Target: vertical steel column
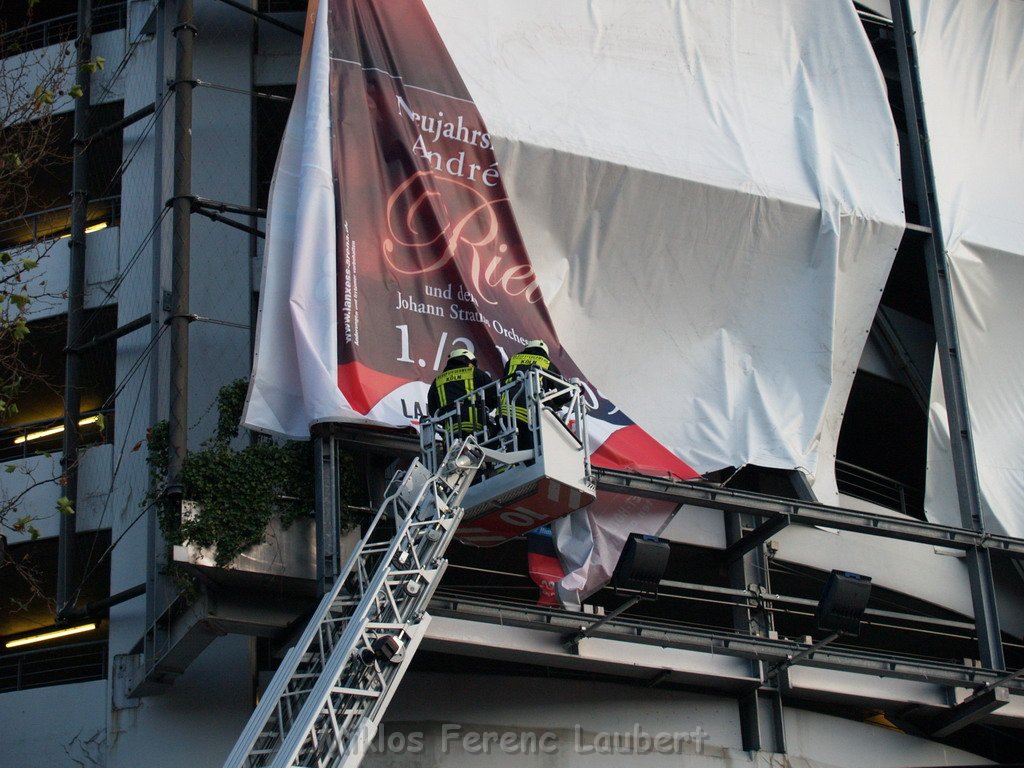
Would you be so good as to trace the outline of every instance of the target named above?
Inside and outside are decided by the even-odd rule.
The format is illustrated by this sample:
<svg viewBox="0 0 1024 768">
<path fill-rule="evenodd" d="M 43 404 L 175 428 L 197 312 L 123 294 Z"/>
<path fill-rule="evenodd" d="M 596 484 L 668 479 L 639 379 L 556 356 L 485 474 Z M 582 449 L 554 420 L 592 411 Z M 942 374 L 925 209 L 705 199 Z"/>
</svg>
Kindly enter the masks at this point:
<svg viewBox="0 0 1024 768">
<path fill-rule="evenodd" d="M 193 70 L 193 46 L 197 31 L 194 25 L 192 0 L 178 0 L 177 22 L 173 30 L 176 41 L 174 162 L 172 269 L 171 346 L 168 493 L 172 498 L 180 499 L 183 492 L 181 474 L 187 450 L 188 436 L 187 414 L 188 408 L 190 233 L 190 220 L 193 200 L 191 188 L 192 156 L 192 98 L 194 85 Z"/>
<path fill-rule="evenodd" d="M 155 627 L 158 618 L 166 607 L 165 595 L 170 578 L 166 574 L 166 549 L 159 525 L 157 504 L 147 510 L 146 517 L 148 550 L 146 584 L 146 619 L 143 648 L 145 669 L 150 669 L 156 658 Z M 152 210 L 154 223 L 161 218 L 165 205 L 164 111 L 159 108 L 154 116 L 152 182 Z M 167 85 L 166 70 L 166 35 L 170 12 L 164 0 L 158 0 L 155 12 L 155 43 L 154 104 L 159 106 L 165 98 Z M 162 268 L 163 262 L 163 239 L 158 232 L 151 240 L 151 331 L 154 338 L 159 334 L 164 310 Z M 154 424 L 164 416 L 160 406 L 163 383 L 161 379 L 162 355 L 152 354 L 149 365 L 151 379 L 149 424 Z"/>
<path fill-rule="evenodd" d="M 765 739 L 762 733 L 762 721 L 770 719 L 774 726 L 782 716 L 776 690 L 767 695 L 764 690 L 755 690 L 740 696 L 737 701 L 739 712 L 743 749 L 747 751 L 760 751 L 766 748 Z M 746 590 L 753 586 L 767 586 L 763 575 L 767 573 L 763 545 L 759 545 L 728 565 L 730 588 Z M 733 624 L 735 629 L 744 634 L 766 637 L 771 629 L 769 613 L 748 601 L 746 605 L 737 604 L 733 608 Z M 725 514 L 726 543 L 731 545 L 743 537 L 747 515 Z M 784 738 L 780 729 L 776 729 L 771 747 L 773 751 L 784 752 Z M 756 659 L 750 661 L 752 675 L 763 675 L 763 663 Z M 762 709 L 769 707 L 770 717 L 762 718 Z"/>
<path fill-rule="evenodd" d="M 75 101 L 73 121 L 73 150 L 70 255 L 68 290 L 67 341 L 65 352 L 64 419 L 62 454 L 62 486 L 59 492 L 70 500 L 73 513 L 60 515 L 56 605 L 58 615 L 71 604 L 76 583 L 75 558 L 76 517 L 78 498 L 78 462 L 80 406 L 80 355 L 77 348 L 80 343 L 84 305 L 86 250 L 85 234 L 88 198 L 88 145 L 91 86 L 91 74 L 86 64 L 92 58 L 91 39 L 91 0 L 78 0 L 76 55 L 76 83 L 83 92 Z"/>
<path fill-rule="evenodd" d="M 931 231 L 924 244 L 939 361 L 946 402 L 948 423 L 962 527 L 984 533 L 980 491 L 963 372 L 960 361 L 956 321 L 931 156 L 927 141 L 928 132 L 924 113 L 917 53 L 907 0 L 893 0 L 892 7 L 896 48 L 903 93 L 910 150 L 914 171 L 914 189 L 921 214 Z M 1000 670 L 1005 668 L 990 556 L 985 547 L 976 547 L 966 552 L 981 662 L 987 667 Z"/>
<path fill-rule="evenodd" d="M 340 508 L 338 451 L 330 425 L 314 425 L 313 432 L 315 491 L 316 553 L 316 566 L 318 596 L 322 596 L 331 590 L 339 574 L 341 565 L 339 557 L 339 520 Z"/>
</svg>

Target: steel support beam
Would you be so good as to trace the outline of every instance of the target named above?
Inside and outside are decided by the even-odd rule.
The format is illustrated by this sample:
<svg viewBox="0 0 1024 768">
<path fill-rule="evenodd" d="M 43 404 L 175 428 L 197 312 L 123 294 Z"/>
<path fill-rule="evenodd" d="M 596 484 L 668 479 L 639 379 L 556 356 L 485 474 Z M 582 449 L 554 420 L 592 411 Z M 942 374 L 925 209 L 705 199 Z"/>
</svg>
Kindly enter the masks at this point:
<svg viewBox="0 0 1024 768">
<path fill-rule="evenodd" d="M 879 306 L 874 321 L 872 330 L 881 340 L 890 362 L 898 372 L 924 414 L 928 412 L 930 393 L 928 381 L 918 368 L 903 341 L 889 311 L 884 306 Z"/>
<path fill-rule="evenodd" d="M 107 333 L 98 335 L 78 345 L 74 350 L 80 353 L 93 348 L 108 341 L 118 339 L 150 324 L 152 320 L 151 314 L 146 314 Z"/>
<path fill-rule="evenodd" d="M 156 106 L 155 102 L 141 108 L 117 121 L 101 128 L 88 137 L 87 141 L 92 142 L 118 130 L 120 130 L 130 125 L 155 112 Z"/>
<path fill-rule="evenodd" d="M 65 351 L 64 422 L 62 453 L 62 481 L 58 486 L 60 494 L 69 500 L 72 513 L 60 514 L 58 548 L 58 567 L 56 591 L 56 608 L 58 613 L 72 604 L 77 584 L 75 561 L 76 515 L 78 500 L 79 429 L 80 411 L 80 353 L 77 348 L 83 328 L 86 256 L 86 241 L 85 234 L 88 200 L 88 143 L 86 138 L 89 127 L 91 91 L 91 67 L 87 66 L 92 57 L 91 28 L 92 0 L 78 0 L 76 55 L 76 83 L 82 93 L 75 101 L 73 120 L 74 124 L 71 207 L 71 225 L 67 321 L 67 342 Z"/>
<path fill-rule="evenodd" d="M 747 591 L 746 599 L 733 605 L 733 626 L 739 633 L 768 638 L 773 619 L 762 603 L 752 597 L 755 592 L 767 592 L 769 587 L 762 543 L 789 522 L 785 515 L 770 519 L 753 530 L 745 533 L 750 515 L 728 515 L 725 519 L 725 530 L 728 547 L 723 553 L 723 559 L 727 566 L 731 588 L 736 591 Z M 766 734 L 762 733 L 762 723 L 776 723 L 782 712 L 771 712 L 775 699 L 760 696 L 756 689 L 739 696 L 737 702 L 743 748 L 749 752 L 762 751 L 766 746 Z M 765 679 L 762 661 L 750 659 L 750 675 L 760 680 Z M 773 744 L 778 744 L 782 736 L 781 732 L 771 733 Z M 770 717 L 762 717 L 762 712 L 767 706 Z"/>
<path fill-rule="evenodd" d="M 192 0 L 178 0 L 176 24 L 173 31 L 176 39 L 174 160 L 174 193 L 172 201 L 173 230 L 172 249 L 171 373 L 169 440 L 168 495 L 179 500 L 182 493 L 181 474 L 187 450 L 188 436 L 188 406 L 190 243 L 192 203 L 191 190 L 192 156 L 193 48 L 197 30 L 194 25 Z"/>
<path fill-rule="evenodd" d="M 621 619 L 606 623 L 593 636 L 598 638 L 670 648 L 676 648 L 762 661 L 766 664 L 781 664 L 798 659 L 802 666 L 966 688 L 1000 684 L 1024 693 L 1024 684 L 1017 678 L 1007 681 L 1005 674 L 994 670 L 898 655 L 834 647 L 809 646 L 789 640 L 761 638 L 718 631 L 687 629 L 638 620 Z M 578 630 L 579 620 L 576 615 L 473 598 L 439 592 L 430 603 L 429 610 L 433 616 L 494 623 L 504 626 L 536 629 L 562 636 L 571 630 Z"/>
<path fill-rule="evenodd" d="M 325 437 L 325 431 L 315 426 L 313 438 L 314 457 L 317 578 L 317 593 L 319 597 L 330 591 L 342 567 L 340 560 L 340 530 L 339 519 L 341 502 L 338 494 L 340 486 L 340 473 L 336 441 L 329 437 Z"/>
<path fill-rule="evenodd" d="M 878 535 L 930 545 L 961 549 L 981 548 L 993 552 L 1002 552 L 1015 557 L 1024 557 L 1024 539 L 995 535 L 962 528 L 876 514 L 719 487 L 705 483 L 658 478 L 605 469 L 595 469 L 598 489 L 662 499 L 736 513 L 745 513 L 764 518 L 788 515 L 791 524 L 829 527 L 871 535 Z"/>
<path fill-rule="evenodd" d="M 766 519 L 788 514 L 790 525 L 821 526 L 967 551 L 976 547 L 1017 558 L 1024 558 L 1024 539 L 898 517 L 875 514 L 817 503 L 725 488 L 710 483 L 659 478 L 614 470 L 594 468 L 598 489 L 701 506 L 736 514 L 747 514 Z M 342 447 L 390 455 L 415 456 L 419 454 L 418 436 L 393 430 L 372 430 L 339 423 L 323 423 L 322 428 L 327 429 Z"/>
<path fill-rule="evenodd" d="M 934 738 L 943 738 L 983 718 L 988 714 L 1000 708 L 1009 702 L 1010 697 L 1009 690 L 1004 687 L 987 688 L 980 693 L 973 695 L 954 707 L 946 714 L 931 724 L 930 733 Z"/>
<path fill-rule="evenodd" d="M 959 346 L 955 312 L 931 155 L 928 145 L 928 133 L 911 15 L 906 0 L 892 0 L 892 10 L 896 47 L 914 178 L 914 186 L 918 207 L 931 230 L 924 243 L 939 362 L 945 396 L 950 441 L 962 526 L 981 534 L 985 531 L 978 474 Z M 981 661 L 987 667 L 1001 669 L 1005 666 L 990 555 L 980 544 L 967 549 L 967 560 Z"/>
<path fill-rule="evenodd" d="M 736 538 L 722 553 L 722 558 L 725 563 L 730 564 L 741 558 L 755 548 L 761 545 L 788 526 L 790 522 L 790 516 L 786 514 L 779 514 L 769 519 L 755 528 Z M 745 581 L 744 586 L 753 582 Z"/>
</svg>

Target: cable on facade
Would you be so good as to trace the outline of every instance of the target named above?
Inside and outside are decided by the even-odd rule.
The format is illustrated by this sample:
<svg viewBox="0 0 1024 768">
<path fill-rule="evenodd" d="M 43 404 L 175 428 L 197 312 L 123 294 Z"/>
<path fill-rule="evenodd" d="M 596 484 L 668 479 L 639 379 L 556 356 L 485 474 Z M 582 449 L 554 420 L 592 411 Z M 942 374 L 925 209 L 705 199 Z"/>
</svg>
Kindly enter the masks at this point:
<svg viewBox="0 0 1024 768">
<path fill-rule="evenodd" d="M 164 208 L 159 215 L 116 279 L 112 285 L 106 289 L 104 298 L 94 309 L 102 309 L 116 303 L 112 300 L 123 283 L 150 243 L 167 213 L 168 208 Z M 86 336 L 87 331 L 99 315 L 94 313 L 83 322 L 78 338 L 71 346 L 78 346 Z"/>
<path fill-rule="evenodd" d="M 246 330 L 250 330 L 251 326 L 248 324 L 239 323 L 231 321 L 222 320 L 196 315 L 192 315 L 192 321 L 197 322 L 202 322 L 210 324 L 236 328 Z"/>
<path fill-rule="evenodd" d="M 103 101 L 105 97 L 109 95 L 114 84 L 129 62 L 140 44 L 147 35 L 145 32 L 140 31 L 136 38 L 131 42 L 126 50 L 124 55 L 116 67 L 106 79 L 105 86 L 103 90 L 95 100 L 98 104 Z"/>
<path fill-rule="evenodd" d="M 154 111 L 141 133 L 120 164 L 114 171 L 103 192 L 100 196 L 106 195 L 113 185 L 128 169 L 141 149 L 143 144 L 158 121 L 163 109 L 169 101 L 172 92 L 168 90 L 156 106 Z"/>
<path fill-rule="evenodd" d="M 290 103 L 294 100 L 289 97 L 248 89 L 243 89 L 210 82 L 199 79 L 193 81 L 193 85 L 247 96 L 253 96 L 268 100 Z"/>
<path fill-rule="evenodd" d="M 104 407 L 124 389 L 139 368 L 141 363 L 146 362 L 156 348 L 159 341 L 167 326 L 163 324 L 128 373 L 122 383 L 101 407 Z M 115 542 L 97 560 L 81 578 L 77 587 L 74 592 L 73 603 L 77 602 L 88 579 L 103 560 L 106 555 L 113 549 Z M 132 424 L 136 415 L 140 399 L 147 378 L 145 374 L 140 381 L 129 419 L 128 424 Z M 126 452 L 126 447 L 122 446 L 111 475 L 111 486 L 113 486 L 119 474 Z M 107 493 L 96 528 L 101 529 L 113 495 L 113 493 Z M 87 565 L 92 558 L 96 542 L 94 538 L 93 546 L 86 558 Z M 136 520 L 118 537 L 118 541 L 127 531 Z"/>
<path fill-rule="evenodd" d="M 111 543 L 92 566 L 81 579 L 78 589 L 76 591 L 76 600 L 80 593 L 83 586 L 88 579 L 111 553 L 118 544 L 140 519 L 162 499 L 159 498 L 154 500 L 144 507 L 139 513 Z"/>
<path fill-rule="evenodd" d="M 135 362 L 132 367 L 126 375 L 124 380 L 115 389 L 104 401 L 99 410 L 101 410 L 109 406 L 112 401 L 120 394 L 131 380 L 131 378 L 143 363 L 147 362 L 146 358 L 150 355 L 168 326 L 164 323 L 150 341 L 146 348 Z"/>
</svg>

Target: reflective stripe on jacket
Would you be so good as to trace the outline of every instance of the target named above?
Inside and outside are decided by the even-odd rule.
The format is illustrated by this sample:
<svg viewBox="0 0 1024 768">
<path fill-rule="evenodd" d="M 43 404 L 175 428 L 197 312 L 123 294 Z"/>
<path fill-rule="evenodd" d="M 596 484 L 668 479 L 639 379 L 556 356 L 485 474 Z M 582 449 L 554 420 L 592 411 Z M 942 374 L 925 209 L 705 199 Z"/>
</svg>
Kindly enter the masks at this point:
<svg viewBox="0 0 1024 768">
<path fill-rule="evenodd" d="M 452 402 L 470 393 L 476 388 L 474 384 L 475 370 L 472 366 L 466 366 L 444 370 L 434 379 L 433 386 L 439 407 L 438 411 L 445 410 Z M 472 398 L 468 401 L 463 403 L 458 415 L 457 428 L 461 433 L 474 432 L 482 428 L 484 421 L 484 416 L 480 407 L 474 402 L 476 398 Z M 456 426 L 450 422 L 445 424 L 445 429 L 449 430 Z"/>
<path fill-rule="evenodd" d="M 514 355 L 509 359 L 503 383 L 508 383 L 513 380 L 518 370 L 532 367 L 536 367 L 547 371 L 552 365 L 551 360 L 545 356 L 520 352 Z M 514 415 L 517 421 L 526 423 L 529 419 L 525 401 L 525 392 L 520 392 L 516 398 L 516 404 L 514 408 Z M 513 416 L 513 410 L 510 406 L 507 393 L 502 395 L 502 413 L 506 416 Z"/>
</svg>

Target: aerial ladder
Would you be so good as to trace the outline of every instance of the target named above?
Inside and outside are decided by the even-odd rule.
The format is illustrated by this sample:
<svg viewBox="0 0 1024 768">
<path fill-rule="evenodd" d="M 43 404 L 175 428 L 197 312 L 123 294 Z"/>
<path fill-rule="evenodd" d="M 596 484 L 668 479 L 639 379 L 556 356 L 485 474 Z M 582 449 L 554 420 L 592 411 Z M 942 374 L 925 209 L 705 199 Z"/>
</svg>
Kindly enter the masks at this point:
<svg viewBox="0 0 1024 768">
<path fill-rule="evenodd" d="M 355 768 L 373 742 L 379 724 L 430 623 L 425 609 L 446 568 L 445 554 L 466 513 L 465 501 L 472 487 L 477 516 L 501 514 L 493 498 L 511 499 L 516 505 L 511 511 L 524 526 L 537 527 L 550 515 L 562 516 L 593 496 L 585 433 L 585 408 L 578 383 L 560 382 L 573 396 L 560 421 L 543 405 L 554 397 L 551 381 L 542 381 L 543 372 L 532 371 L 507 384 L 492 383 L 504 396 L 526 398 L 535 448 L 523 451 L 518 448 L 515 421 L 499 413 L 475 434 L 458 434 L 445 426 L 461 420 L 461 409 L 478 406 L 485 393 L 473 392 L 422 425 L 423 455 L 392 478 L 381 504 L 330 591 L 322 598 L 301 637 L 286 655 L 225 764 L 225 768 Z M 551 507 L 552 488 L 545 485 L 545 439 L 553 456 L 559 484 L 566 482 L 582 490 L 564 494 L 561 515 Z M 532 498 L 540 496 L 541 512 L 528 513 Z M 565 461 L 574 452 L 575 462 Z"/>
</svg>

